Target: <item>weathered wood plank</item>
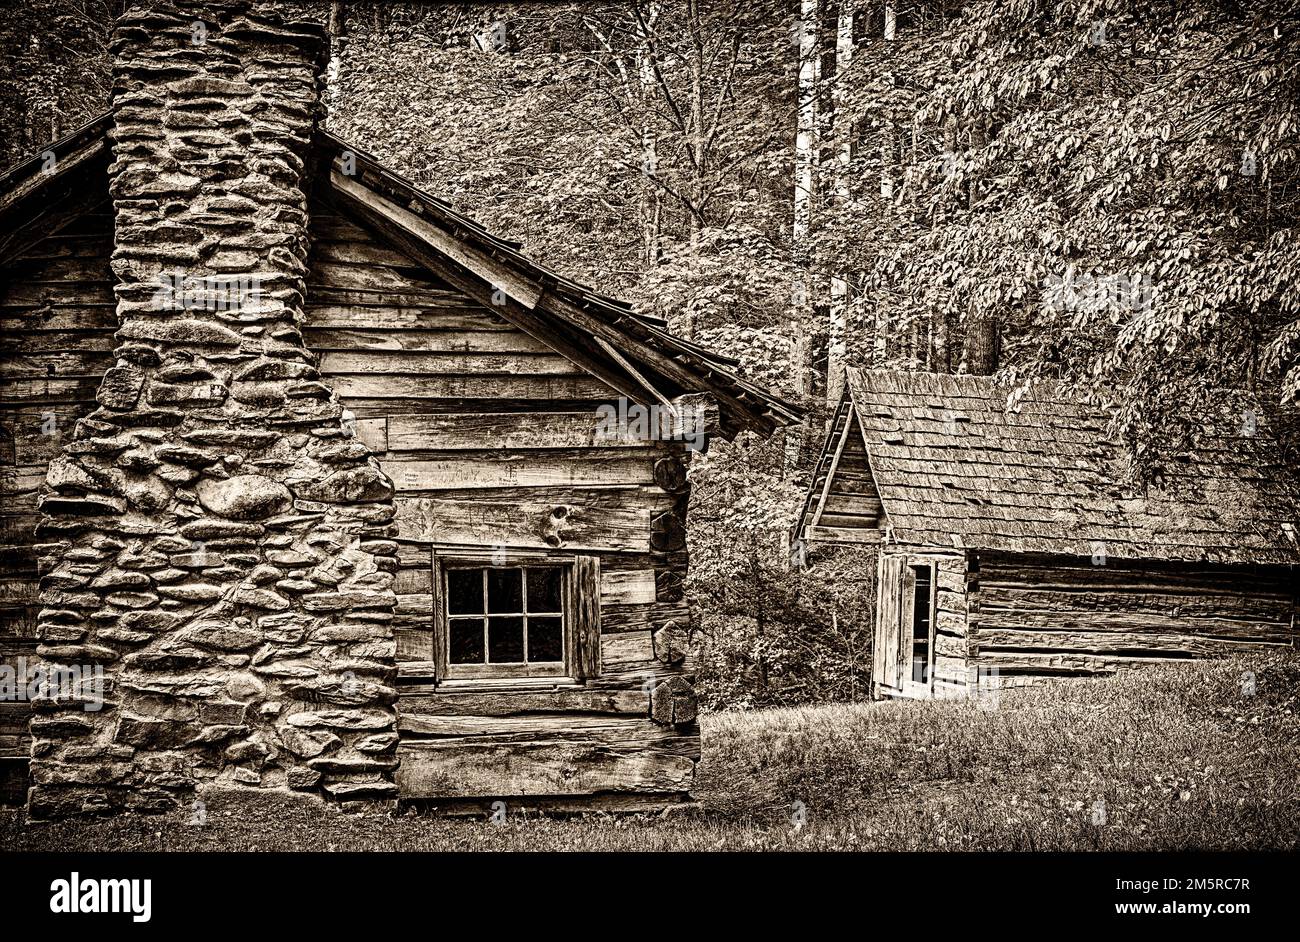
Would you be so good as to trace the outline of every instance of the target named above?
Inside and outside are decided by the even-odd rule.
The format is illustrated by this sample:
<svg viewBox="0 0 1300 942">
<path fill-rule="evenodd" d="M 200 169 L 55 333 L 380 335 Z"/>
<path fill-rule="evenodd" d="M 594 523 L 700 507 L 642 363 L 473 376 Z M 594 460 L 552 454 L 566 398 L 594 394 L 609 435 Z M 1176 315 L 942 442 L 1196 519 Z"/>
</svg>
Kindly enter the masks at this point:
<svg viewBox="0 0 1300 942">
<path fill-rule="evenodd" d="M 653 671 L 657 664 L 655 660 L 652 633 L 648 630 L 615 633 L 602 636 L 602 673 L 626 673 L 644 670 Z"/>
<path fill-rule="evenodd" d="M 513 690 L 491 693 L 469 691 L 459 692 L 442 689 L 434 693 L 401 693 L 397 709 L 404 714 L 451 716 L 507 717 L 534 714 L 606 713 L 649 716 L 649 693 L 640 689 L 600 691 L 579 688 L 544 692 Z"/>
<path fill-rule="evenodd" d="M 304 331 L 304 338 L 309 348 L 316 352 L 383 350 L 411 352 L 476 352 L 496 354 L 551 353 L 551 348 L 522 331 L 499 329 L 466 329 L 462 330 L 442 329 L 380 328 L 369 329 L 328 328 L 309 328 Z"/>
<path fill-rule="evenodd" d="M 363 374 L 377 376 L 462 376 L 474 374 L 497 374 L 521 376 L 562 376 L 566 374 L 583 375 L 567 358 L 548 353 L 499 354 L 495 353 L 460 352 L 360 351 L 356 352 L 327 352 L 320 357 L 320 370 L 324 375 Z"/>
<path fill-rule="evenodd" d="M 548 548 L 590 548 L 608 551 L 646 552 L 649 547 L 649 511 L 605 506 L 594 500 L 581 505 L 532 499 L 509 501 L 470 501 L 462 498 L 444 499 L 399 494 L 395 499 L 400 534 L 403 539 L 443 544 Z"/>
<path fill-rule="evenodd" d="M 654 569 L 625 571 L 607 571 L 602 574 L 601 597 L 601 604 L 637 604 L 654 603 L 656 599 L 656 586 Z"/>
<path fill-rule="evenodd" d="M 399 492 L 413 492 L 455 488 L 464 489 L 513 487 L 559 487 L 581 485 L 648 485 L 652 483 L 652 465 L 645 455 L 627 450 L 604 452 L 547 452 L 513 453 L 485 456 L 467 454 L 441 459 L 399 460 L 393 455 L 383 465 Z"/>
<path fill-rule="evenodd" d="M 625 429 L 605 429 L 597 409 L 580 412 L 522 413 L 482 413 L 415 415 L 395 415 L 390 418 L 388 446 L 391 451 L 534 448 L 643 447 L 651 443 Z"/>
<path fill-rule="evenodd" d="M 585 399 L 604 401 L 616 395 L 610 388 L 595 378 L 579 375 L 517 377 L 513 376 L 380 376 L 340 374 L 334 376 L 331 384 L 341 398 L 393 399 L 493 399 L 497 398 L 546 400 L 563 399 Z"/>
<path fill-rule="evenodd" d="M 596 792 L 686 792 L 692 784 L 695 762 L 690 758 L 642 748 L 618 749 L 591 743 L 444 744 L 404 742 L 399 748 L 400 765 L 396 779 L 403 797 L 414 798 L 550 795 L 572 795 Z"/>
</svg>

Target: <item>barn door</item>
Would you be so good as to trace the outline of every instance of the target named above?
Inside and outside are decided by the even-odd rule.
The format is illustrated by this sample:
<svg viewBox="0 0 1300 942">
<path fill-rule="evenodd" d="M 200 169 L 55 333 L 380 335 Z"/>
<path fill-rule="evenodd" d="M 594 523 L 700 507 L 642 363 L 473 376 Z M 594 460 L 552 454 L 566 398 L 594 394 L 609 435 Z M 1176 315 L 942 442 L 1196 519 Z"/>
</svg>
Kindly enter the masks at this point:
<svg viewBox="0 0 1300 942">
<path fill-rule="evenodd" d="M 903 678 L 902 653 L 905 649 L 903 633 L 906 622 L 903 602 L 907 599 L 904 583 L 908 573 L 905 557 L 890 555 L 882 552 L 878 569 L 877 602 L 873 652 L 873 689 L 877 697 L 901 690 Z"/>
</svg>

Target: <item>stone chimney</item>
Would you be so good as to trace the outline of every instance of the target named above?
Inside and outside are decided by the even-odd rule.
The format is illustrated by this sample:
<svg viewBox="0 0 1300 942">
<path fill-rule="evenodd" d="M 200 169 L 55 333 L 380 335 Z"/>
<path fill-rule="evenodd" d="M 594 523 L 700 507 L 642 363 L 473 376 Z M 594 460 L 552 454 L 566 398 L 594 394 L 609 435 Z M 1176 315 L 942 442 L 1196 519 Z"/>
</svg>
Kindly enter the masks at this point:
<svg viewBox="0 0 1300 942">
<path fill-rule="evenodd" d="M 341 799 L 393 797 L 396 744 L 392 574 L 396 567 L 391 483 L 349 426 L 350 418 L 321 378 L 300 334 L 308 246 L 306 194 L 327 40 L 318 26 L 277 24 L 244 1 L 130 10 L 117 24 L 114 43 L 111 191 L 115 214 L 119 345 L 97 395 L 98 409 L 79 422 L 64 452 L 51 463 L 41 507 L 42 605 L 38 632 L 50 686 L 32 718 L 32 817 L 130 809 L 161 811 L 191 803 L 206 786 L 314 791 Z"/>
</svg>

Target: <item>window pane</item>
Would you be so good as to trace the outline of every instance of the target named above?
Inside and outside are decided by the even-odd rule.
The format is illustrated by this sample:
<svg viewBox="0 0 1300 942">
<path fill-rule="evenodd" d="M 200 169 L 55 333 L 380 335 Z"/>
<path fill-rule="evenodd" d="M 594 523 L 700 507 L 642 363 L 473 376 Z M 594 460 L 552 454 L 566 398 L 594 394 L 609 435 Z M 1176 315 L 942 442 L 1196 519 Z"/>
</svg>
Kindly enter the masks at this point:
<svg viewBox="0 0 1300 942">
<path fill-rule="evenodd" d="M 544 662 L 558 662 L 563 660 L 561 639 L 562 639 L 561 621 L 560 617 L 529 617 L 528 622 L 528 658 L 531 663 Z"/>
<path fill-rule="evenodd" d="M 484 663 L 483 622 L 481 618 L 472 619 L 450 619 L 448 624 L 449 636 L 449 660 L 451 664 Z"/>
<path fill-rule="evenodd" d="M 527 573 L 527 596 L 529 612 L 550 612 L 559 613 L 561 609 L 561 570 L 557 568 L 528 568 Z"/>
<path fill-rule="evenodd" d="M 493 569 L 488 571 L 488 597 L 489 613 L 522 613 L 522 569 Z"/>
<path fill-rule="evenodd" d="M 481 569 L 448 569 L 447 573 L 448 595 L 448 613 L 452 615 L 463 614 L 481 614 L 483 610 L 483 578 Z"/>
<path fill-rule="evenodd" d="M 524 659 L 523 626 L 523 618 L 517 617 L 494 617 L 489 619 L 489 663 L 522 663 Z"/>
</svg>

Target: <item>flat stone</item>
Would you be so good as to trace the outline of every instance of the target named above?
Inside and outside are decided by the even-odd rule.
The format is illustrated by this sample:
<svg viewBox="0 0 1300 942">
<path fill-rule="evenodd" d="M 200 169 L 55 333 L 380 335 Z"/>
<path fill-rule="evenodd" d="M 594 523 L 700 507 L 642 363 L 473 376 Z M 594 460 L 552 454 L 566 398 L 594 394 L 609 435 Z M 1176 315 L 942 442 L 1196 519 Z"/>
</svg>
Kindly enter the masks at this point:
<svg viewBox="0 0 1300 942">
<path fill-rule="evenodd" d="M 204 480 L 198 484 L 199 503 L 207 510 L 216 515 L 237 520 L 251 520 L 269 517 L 286 509 L 292 503 L 292 496 L 285 486 L 264 476 L 255 474 L 235 475 L 225 480 Z"/>
<path fill-rule="evenodd" d="M 110 604 L 131 609 L 140 609 L 152 607 L 159 601 L 158 595 L 150 592 L 115 592 L 108 595 L 105 600 Z"/>
<path fill-rule="evenodd" d="M 89 494 L 77 497 L 54 494 L 42 495 L 38 507 L 43 513 L 53 516 L 97 516 L 120 515 L 126 512 L 127 504 L 123 498 L 100 494 Z"/>
<path fill-rule="evenodd" d="M 145 380 L 144 372 L 134 367 L 119 365 L 110 368 L 106 371 L 96 396 L 97 401 L 105 407 L 117 410 L 128 410 L 136 405 Z"/>
<path fill-rule="evenodd" d="M 199 406 L 220 404 L 225 398 L 227 393 L 226 387 L 219 383 L 173 384 L 154 381 L 150 385 L 147 396 L 149 403 L 155 405 L 195 405 Z"/>
<path fill-rule="evenodd" d="M 193 319 L 160 318 L 156 319 L 137 319 L 130 321 L 119 330 L 118 337 L 126 339 L 160 341 L 181 345 L 192 345 L 239 346 L 243 338 L 235 331 L 214 322 Z"/>
<path fill-rule="evenodd" d="M 302 499 L 327 503 L 342 503 L 384 501 L 390 500 L 395 492 L 392 483 L 382 471 L 369 465 L 332 472 L 320 482 L 311 482 L 298 486 L 297 495 Z"/>
<path fill-rule="evenodd" d="M 298 767 L 290 769 L 287 774 L 287 784 L 292 789 L 300 791 L 314 789 L 322 779 L 322 773 L 311 769 Z"/>
<path fill-rule="evenodd" d="M 217 622 L 202 622 L 186 629 L 179 637 L 186 641 L 199 646 L 224 651 L 242 651 L 254 647 L 262 641 L 262 633 L 255 630 Z"/>
<path fill-rule="evenodd" d="M 280 739 L 287 750 L 302 758 L 313 758 L 342 744 L 342 740 L 336 735 L 325 730 L 285 727 L 279 731 Z"/>
<path fill-rule="evenodd" d="M 395 719 L 391 713 L 376 711 L 350 710 L 334 710 L 330 711 L 301 712 L 288 717 L 288 723 L 292 726 L 302 728 L 332 728 L 350 730 L 390 730 L 395 724 Z"/>
<path fill-rule="evenodd" d="M 207 583 L 186 583 L 182 584 L 158 587 L 158 594 L 164 597 L 184 602 L 197 603 L 214 601 L 222 597 L 224 591 L 221 587 Z"/>
<path fill-rule="evenodd" d="M 272 590 L 259 588 L 255 589 L 240 588 L 231 594 L 230 601 L 255 608 L 271 611 L 284 611 L 292 607 L 290 602 Z"/>
<path fill-rule="evenodd" d="M 119 716 L 117 728 L 114 735 L 114 741 L 146 749 L 175 748 L 186 745 L 198 735 L 200 727 L 193 723 L 161 718 L 139 716 L 124 712 Z"/>
<path fill-rule="evenodd" d="M 180 529 L 180 534 L 188 539 L 195 540 L 221 539 L 242 537 L 255 538 L 262 535 L 264 528 L 256 523 L 241 523 L 233 521 L 204 519 L 185 524 Z"/>
<path fill-rule="evenodd" d="M 389 782 L 374 781 L 376 782 L 338 782 L 326 784 L 323 789 L 332 796 L 341 800 L 365 798 L 377 799 L 382 798 L 394 798 L 398 796 L 398 786 Z"/>
</svg>

